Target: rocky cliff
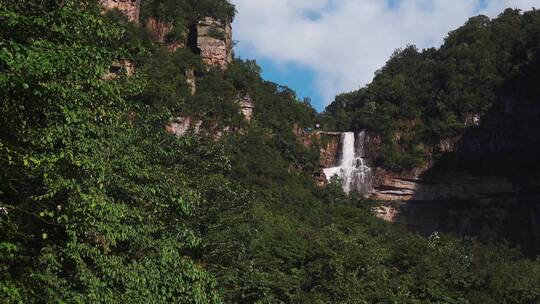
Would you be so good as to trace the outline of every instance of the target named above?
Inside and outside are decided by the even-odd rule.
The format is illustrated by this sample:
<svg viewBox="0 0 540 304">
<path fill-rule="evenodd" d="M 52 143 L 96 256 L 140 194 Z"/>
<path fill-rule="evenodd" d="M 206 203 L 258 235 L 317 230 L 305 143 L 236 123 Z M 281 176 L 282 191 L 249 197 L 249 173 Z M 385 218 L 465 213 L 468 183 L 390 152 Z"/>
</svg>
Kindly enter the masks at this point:
<svg viewBox="0 0 540 304">
<path fill-rule="evenodd" d="M 517 196 L 522 193 L 540 189 L 540 168 L 537 159 L 540 154 L 540 107 L 533 99 L 505 98 L 504 102 L 499 104 L 481 118 L 477 115 L 472 115 L 464 120 L 466 128 L 462 135 L 455 138 L 445 139 L 427 150 L 427 166 L 400 173 L 390 172 L 380 169 L 376 169 L 374 198 L 384 200 L 407 201 L 431 201 L 443 199 L 465 199 L 488 202 L 494 198 L 505 196 Z M 375 158 L 377 147 L 372 148 Z"/>
<path fill-rule="evenodd" d="M 340 146 L 341 137 L 341 133 L 325 132 L 317 132 L 316 135 L 320 143 L 319 151 L 320 157 L 320 162 L 321 166 L 325 168 L 332 167 L 337 165 L 338 154 Z"/>
<path fill-rule="evenodd" d="M 173 118 L 165 128 L 167 132 L 179 136 L 183 136 L 190 132 L 216 140 L 220 139 L 225 135 L 232 132 L 244 132 L 243 127 L 235 126 L 221 125 L 218 121 L 210 122 L 205 118 L 205 115 L 199 115 L 198 117 L 180 116 Z M 253 117 L 253 112 L 255 108 L 254 102 L 249 94 L 239 94 L 236 102 L 239 108 L 239 112 L 244 118 L 246 123 L 250 123 Z"/>
<path fill-rule="evenodd" d="M 317 148 L 319 151 L 320 167 L 325 168 L 332 167 L 337 165 L 341 140 L 341 132 L 329 132 L 316 130 L 314 131 L 307 131 L 298 124 L 294 124 L 293 131 L 298 141 L 307 148 Z"/>
<path fill-rule="evenodd" d="M 167 39 L 169 34 L 171 34 L 174 29 L 174 23 L 171 21 L 160 20 L 160 19 L 153 17 L 149 17 L 147 21 L 145 26 L 148 31 L 153 37 L 157 41 L 161 43 L 166 45 L 168 49 L 172 52 L 176 51 L 178 49 L 186 47 L 187 37 L 188 33 L 183 33 L 180 37 L 176 37 L 176 39 L 172 40 Z"/>
<path fill-rule="evenodd" d="M 503 147 L 507 151 L 509 139 L 492 129 L 490 134 L 499 134 L 491 139 L 481 137 L 473 146 L 459 141 L 450 141 L 446 147 L 450 147 L 445 153 L 455 156 L 457 160 L 449 161 L 443 158 L 431 162 L 424 167 L 401 173 L 392 172 L 377 167 L 373 168 L 373 190 L 369 196 L 379 201 L 379 205 L 372 208 L 374 215 L 386 221 L 396 223 L 427 236 L 435 232 L 445 232 L 461 236 L 473 236 L 482 241 L 490 242 L 504 239 L 517 246 L 529 257 L 540 253 L 540 177 L 523 168 L 522 175 L 508 174 L 496 174 L 504 164 L 492 163 L 493 158 L 487 158 L 486 163 L 491 165 L 490 169 L 480 166 L 487 175 L 479 175 L 476 170 L 467 170 L 457 163 L 470 156 L 472 152 L 482 147 L 480 155 L 485 156 L 496 147 Z M 381 140 L 372 134 L 362 144 L 366 145 L 366 156 L 376 159 Z M 321 149 L 321 161 L 327 167 L 331 167 L 338 157 L 337 153 L 327 154 Z M 317 185 L 324 186 L 326 176 L 315 173 Z M 473 136 L 485 136 L 477 129 Z M 337 142 L 332 145 L 337 148 L 341 145 L 337 136 Z M 490 143 L 484 148 L 478 142 Z M 510 155 L 517 155 L 515 151 Z"/>
<path fill-rule="evenodd" d="M 426 148 L 426 165 L 406 172 L 392 172 L 376 166 L 373 169 L 373 191 L 369 197 L 386 203 L 372 209 L 375 215 L 387 221 L 399 223 L 415 231 L 428 235 L 436 231 L 447 232 L 462 236 L 474 236 L 484 241 L 507 240 L 523 249 L 525 253 L 532 256 L 540 252 L 540 173 L 538 159 L 540 152 L 540 105 L 532 99 L 510 98 L 484 116 L 472 115 L 464 120 L 466 130 L 458 137 L 444 139 L 430 147 Z M 364 144 L 367 148 L 367 155 L 375 165 L 382 142 L 375 133 L 370 133 Z M 321 153 L 322 160 L 327 155 Z"/>
<path fill-rule="evenodd" d="M 232 61 L 232 49 L 233 45 L 232 36 L 232 29 L 230 24 L 224 24 L 218 20 L 210 17 L 206 17 L 200 20 L 196 27 L 196 46 L 199 51 L 203 61 L 208 65 L 218 67 L 225 70 Z"/>
<path fill-rule="evenodd" d="M 146 22 L 146 28 L 158 42 L 166 44 L 170 51 L 175 51 L 180 48 L 190 47 L 195 53 L 200 54 L 202 61 L 209 66 L 221 68 L 225 70 L 232 61 L 233 56 L 232 53 L 233 44 L 232 35 L 232 28 L 230 24 L 225 24 L 215 18 L 209 17 L 205 17 L 196 23 L 189 27 L 189 29 L 179 37 L 175 37 L 174 41 L 167 40 L 168 36 L 175 29 L 173 21 L 165 21 L 151 16 Z"/>
<path fill-rule="evenodd" d="M 459 137 L 442 140 L 436 145 L 429 149 L 428 164 L 424 167 L 401 173 L 390 172 L 377 167 L 375 171 L 374 189 L 371 198 L 384 201 L 393 201 L 373 210 L 377 216 L 388 221 L 401 223 L 411 229 L 427 235 L 435 231 L 450 232 L 461 236 L 470 235 L 485 241 L 492 241 L 504 239 L 521 248 L 527 254 L 533 256 L 540 252 L 540 172 L 538 162 L 540 151 L 540 105 L 532 98 L 517 98 L 506 98 L 483 116 L 472 115 L 465 120 L 466 131 Z"/>
<path fill-rule="evenodd" d="M 418 173 L 406 174 L 398 174 L 389 172 L 380 168 L 376 168 L 374 176 L 375 176 L 374 182 L 375 188 L 371 196 L 373 199 L 388 201 L 419 201 L 428 202 L 438 200 L 475 200 L 488 203 L 501 197 L 515 195 L 520 192 L 522 187 L 513 183 L 508 179 L 500 177 L 479 177 L 464 173 L 448 173 L 429 177 L 425 177 Z"/>
<path fill-rule="evenodd" d="M 144 26 L 156 41 L 167 45 L 170 51 L 175 51 L 178 49 L 188 47 L 201 56 L 202 61 L 209 66 L 217 67 L 225 70 L 232 61 L 233 57 L 232 48 L 233 50 L 232 28 L 230 23 L 225 23 L 213 17 L 204 17 L 194 24 L 188 27 L 188 29 L 173 39 L 167 39 L 169 34 L 173 33 L 175 29 L 175 24 L 174 20 L 165 20 L 151 16 L 146 19 Z M 129 21 L 139 24 L 140 6 L 140 0 L 100 0 L 100 3 L 105 10 L 112 10 L 117 9 L 127 17 Z"/>
</svg>

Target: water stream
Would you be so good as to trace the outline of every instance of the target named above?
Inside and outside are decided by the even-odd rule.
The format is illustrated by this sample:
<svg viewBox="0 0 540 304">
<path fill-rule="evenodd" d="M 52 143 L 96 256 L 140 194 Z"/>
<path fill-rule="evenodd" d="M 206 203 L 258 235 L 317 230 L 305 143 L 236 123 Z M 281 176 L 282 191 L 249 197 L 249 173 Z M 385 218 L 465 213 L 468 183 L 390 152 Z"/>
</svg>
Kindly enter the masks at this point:
<svg viewBox="0 0 540 304">
<path fill-rule="evenodd" d="M 341 180 L 344 192 L 349 193 L 353 191 L 363 194 L 371 192 L 372 188 L 372 170 L 367 164 L 365 157 L 365 153 L 364 146 L 366 135 L 364 131 L 361 131 L 356 138 L 354 132 L 346 132 L 341 135 L 341 148 L 339 162 L 339 166 L 324 169 L 324 173 L 329 181 L 336 174 Z"/>
</svg>

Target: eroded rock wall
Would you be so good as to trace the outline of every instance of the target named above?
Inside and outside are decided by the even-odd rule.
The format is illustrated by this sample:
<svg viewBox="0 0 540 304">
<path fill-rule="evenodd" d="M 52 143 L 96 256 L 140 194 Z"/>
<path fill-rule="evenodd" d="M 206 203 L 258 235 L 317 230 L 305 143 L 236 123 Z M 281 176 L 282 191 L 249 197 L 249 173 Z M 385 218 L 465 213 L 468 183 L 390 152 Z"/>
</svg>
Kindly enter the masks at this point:
<svg viewBox="0 0 540 304">
<path fill-rule="evenodd" d="M 337 166 L 338 162 L 339 153 L 341 137 L 341 133 L 323 132 L 319 132 L 319 136 L 321 144 L 319 151 L 320 159 L 320 165 L 324 168 L 328 168 L 332 167 Z"/>
<path fill-rule="evenodd" d="M 166 45 L 169 51 L 173 52 L 178 49 L 186 47 L 187 33 L 183 33 L 180 37 L 175 37 L 175 41 L 167 41 L 168 36 L 174 29 L 174 22 L 170 21 L 161 20 L 154 17 L 149 17 L 147 21 L 145 26 L 149 33 L 151 33 L 155 40 L 161 43 Z"/>
<path fill-rule="evenodd" d="M 503 177 L 477 177 L 462 173 L 449 173 L 432 177 L 422 177 L 421 174 L 401 175 L 389 172 L 379 168 L 375 170 L 374 190 L 370 198 L 386 201 L 418 201 L 427 202 L 439 200 L 475 200 L 481 202 L 488 203 L 501 197 L 516 196 L 522 189 L 522 187 Z"/>
<path fill-rule="evenodd" d="M 199 22 L 196 27 L 197 35 L 196 47 L 200 52 L 200 54 L 204 63 L 210 66 L 218 67 L 225 70 L 232 61 L 232 49 L 233 45 L 232 34 L 232 28 L 230 24 L 224 24 L 218 20 L 210 17 L 206 17 Z"/>
<path fill-rule="evenodd" d="M 402 224 L 412 230 L 428 235 L 436 231 L 446 232 L 461 236 L 473 236 L 485 241 L 499 241 L 504 239 L 523 250 L 527 255 L 532 256 L 540 253 L 540 168 L 538 160 L 540 152 L 540 107 L 536 99 L 520 98 L 507 98 L 504 103 L 496 105 L 487 113 L 481 117 L 477 114 L 472 114 L 465 117 L 465 130 L 460 136 L 441 140 L 427 151 L 429 160 L 425 167 L 402 173 L 394 173 L 378 168 L 375 173 L 374 191 L 370 197 L 387 202 L 372 210 L 375 215 L 385 220 Z"/>
</svg>

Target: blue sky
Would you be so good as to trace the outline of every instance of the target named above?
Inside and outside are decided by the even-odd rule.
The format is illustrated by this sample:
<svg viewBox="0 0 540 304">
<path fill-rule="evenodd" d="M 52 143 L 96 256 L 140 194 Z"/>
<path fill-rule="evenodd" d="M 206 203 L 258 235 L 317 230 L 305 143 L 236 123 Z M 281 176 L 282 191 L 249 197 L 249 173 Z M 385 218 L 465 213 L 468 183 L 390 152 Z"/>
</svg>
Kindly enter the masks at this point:
<svg viewBox="0 0 540 304">
<path fill-rule="evenodd" d="M 264 79 L 283 85 L 285 85 L 296 91 L 297 97 L 301 100 L 307 97 L 312 99 L 312 104 L 323 104 L 316 87 L 315 82 L 316 72 L 312 69 L 306 66 L 301 66 L 294 63 L 282 64 L 278 62 L 277 63 L 265 57 L 262 57 L 256 60 L 258 64 L 262 69 L 262 75 Z M 248 52 L 242 52 L 235 54 L 244 59 L 253 59 L 256 57 Z"/>
<path fill-rule="evenodd" d="M 421 48 L 439 46 L 448 32 L 462 25 L 469 17 L 480 14 L 496 17 L 504 8 L 510 7 L 528 10 L 535 6 L 540 8 L 540 0 L 231 0 L 236 6 L 238 12 L 233 26 L 236 43 L 235 54 L 242 58 L 256 59 L 263 71 L 263 78 L 288 86 L 296 91 L 299 98 L 310 97 L 315 108 L 320 111 L 333 100 L 337 94 L 357 89 L 370 82 L 375 71 L 383 65 L 394 50 L 409 44 L 414 44 Z"/>
</svg>

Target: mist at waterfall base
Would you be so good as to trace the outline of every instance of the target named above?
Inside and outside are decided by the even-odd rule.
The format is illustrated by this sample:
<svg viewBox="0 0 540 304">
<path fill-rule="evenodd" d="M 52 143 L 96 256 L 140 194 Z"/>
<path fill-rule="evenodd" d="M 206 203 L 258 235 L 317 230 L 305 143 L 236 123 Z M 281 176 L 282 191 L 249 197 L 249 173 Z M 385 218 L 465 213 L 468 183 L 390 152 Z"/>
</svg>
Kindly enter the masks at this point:
<svg viewBox="0 0 540 304">
<path fill-rule="evenodd" d="M 366 135 L 364 130 L 357 135 L 357 138 L 353 132 L 346 132 L 341 134 L 341 148 L 339 156 L 339 165 L 336 167 L 327 168 L 323 169 L 327 179 L 329 182 L 334 176 L 338 176 L 339 180 L 341 181 L 344 192 L 348 194 L 352 191 L 364 194 L 371 192 L 372 188 L 372 169 L 367 165 L 364 146 Z"/>
</svg>

